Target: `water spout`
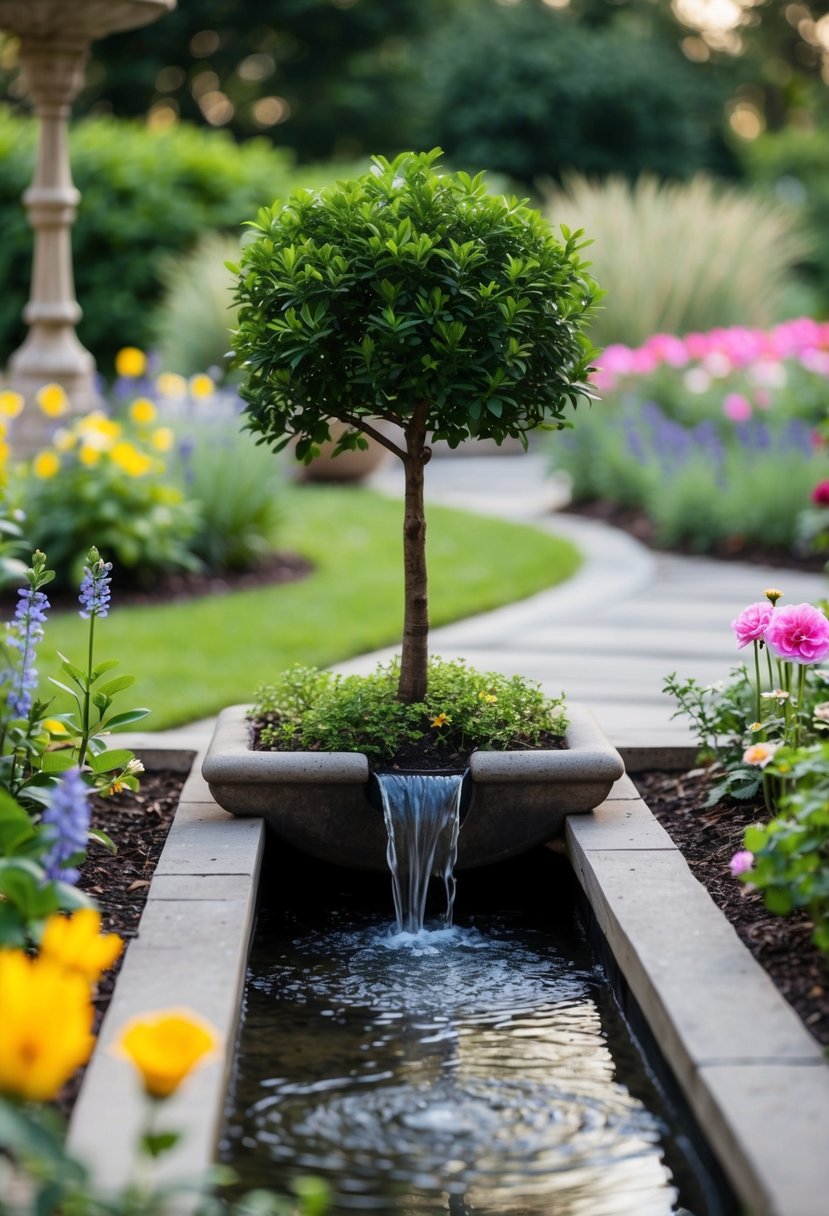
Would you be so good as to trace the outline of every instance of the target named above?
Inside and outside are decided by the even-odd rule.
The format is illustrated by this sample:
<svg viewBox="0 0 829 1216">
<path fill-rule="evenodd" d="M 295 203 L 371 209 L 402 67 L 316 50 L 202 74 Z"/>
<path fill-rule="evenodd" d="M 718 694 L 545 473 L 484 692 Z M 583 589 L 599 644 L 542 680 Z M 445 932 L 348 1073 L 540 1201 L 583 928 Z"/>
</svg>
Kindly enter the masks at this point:
<svg viewBox="0 0 829 1216">
<path fill-rule="evenodd" d="M 444 926 L 451 926 L 455 894 L 454 866 L 456 859 L 464 774 L 376 773 L 388 836 L 387 859 L 391 875 L 397 931 L 416 933 L 423 929 L 429 880 L 434 874 L 443 880 L 446 896 L 446 909 L 442 919 Z"/>
</svg>

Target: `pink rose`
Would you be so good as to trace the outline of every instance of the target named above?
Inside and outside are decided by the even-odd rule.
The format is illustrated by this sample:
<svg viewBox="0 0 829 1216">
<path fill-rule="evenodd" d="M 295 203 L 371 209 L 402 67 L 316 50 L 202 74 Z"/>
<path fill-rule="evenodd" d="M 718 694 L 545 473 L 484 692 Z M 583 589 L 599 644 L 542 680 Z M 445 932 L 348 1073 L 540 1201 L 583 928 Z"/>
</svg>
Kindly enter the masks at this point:
<svg viewBox="0 0 829 1216">
<path fill-rule="evenodd" d="M 813 663 L 820 662 L 829 655 L 829 622 L 825 614 L 808 602 L 776 609 L 765 632 L 765 640 L 778 658 L 799 663 Z"/>
<path fill-rule="evenodd" d="M 732 875 L 736 877 L 746 872 L 751 869 L 754 861 L 754 856 L 749 850 L 741 850 L 734 854 L 729 863 L 729 868 Z"/>
<path fill-rule="evenodd" d="M 773 609 L 771 604 L 767 601 L 762 601 L 746 607 L 731 624 L 737 638 L 738 648 L 744 647 L 751 642 L 763 639 L 772 617 Z"/>
<path fill-rule="evenodd" d="M 747 398 L 743 395 L 738 393 L 730 393 L 725 396 L 722 408 L 726 417 L 735 422 L 741 422 L 746 421 L 752 416 L 752 409 L 751 404 Z"/>
</svg>

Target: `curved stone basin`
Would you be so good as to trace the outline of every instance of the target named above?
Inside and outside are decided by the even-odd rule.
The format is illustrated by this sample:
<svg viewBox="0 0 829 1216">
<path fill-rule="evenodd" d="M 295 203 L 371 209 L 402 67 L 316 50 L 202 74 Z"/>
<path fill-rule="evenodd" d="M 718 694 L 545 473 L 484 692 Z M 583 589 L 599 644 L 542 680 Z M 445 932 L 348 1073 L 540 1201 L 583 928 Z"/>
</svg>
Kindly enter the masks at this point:
<svg viewBox="0 0 829 1216">
<path fill-rule="evenodd" d="M 263 817 L 275 834 L 295 847 L 322 860 L 357 869 L 386 871 L 386 833 L 382 815 L 368 800 L 369 760 L 363 753 L 258 752 L 250 749 L 247 706 L 238 704 L 221 712 L 201 770 L 217 803 L 234 815 Z M 608 743 L 591 714 L 582 705 L 567 706 L 570 722 L 564 751 L 475 752 L 469 762 L 473 798 L 460 830 L 457 869 L 474 868 L 509 858 L 562 833 L 565 815 L 590 811 L 603 801 L 624 770 L 620 755 Z"/>
</svg>

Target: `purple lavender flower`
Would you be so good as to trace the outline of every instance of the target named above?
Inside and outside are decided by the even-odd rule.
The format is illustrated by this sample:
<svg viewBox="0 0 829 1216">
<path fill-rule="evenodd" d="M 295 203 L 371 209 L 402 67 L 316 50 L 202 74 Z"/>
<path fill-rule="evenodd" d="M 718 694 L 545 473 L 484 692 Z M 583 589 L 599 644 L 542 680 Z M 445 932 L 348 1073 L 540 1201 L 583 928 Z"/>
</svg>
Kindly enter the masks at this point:
<svg viewBox="0 0 829 1216">
<path fill-rule="evenodd" d="M 79 614 L 81 618 L 86 619 L 93 617 L 107 617 L 111 596 L 109 573 L 112 569 L 112 563 L 103 561 L 97 549 L 93 547 L 89 551 L 87 558 L 88 564 L 84 569 L 80 590 L 79 600 L 81 607 Z"/>
<path fill-rule="evenodd" d="M 37 645 L 42 639 L 44 632 L 43 627 L 50 604 L 45 594 L 30 587 L 18 590 L 19 598 L 13 620 L 8 627 L 7 640 L 9 646 L 19 652 L 20 658 L 14 669 L 3 675 L 3 681 L 11 681 L 11 688 L 8 695 L 8 704 L 13 716 L 22 718 L 27 716 L 31 708 L 38 678 L 34 663 Z"/>
<path fill-rule="evenodd" d="M 53 792 L 50 802 L 41 819 L 41 827 L 49 833 L 50 847 L 42 862 L 46 877 L 74 884 L 80 875 L 78 869 L 67 864 L 75 854 L 85 852 L 87 845 L 91 813 L 88 801 L 88 788 L 78 768 L 67 770 Z"/>
</svg>

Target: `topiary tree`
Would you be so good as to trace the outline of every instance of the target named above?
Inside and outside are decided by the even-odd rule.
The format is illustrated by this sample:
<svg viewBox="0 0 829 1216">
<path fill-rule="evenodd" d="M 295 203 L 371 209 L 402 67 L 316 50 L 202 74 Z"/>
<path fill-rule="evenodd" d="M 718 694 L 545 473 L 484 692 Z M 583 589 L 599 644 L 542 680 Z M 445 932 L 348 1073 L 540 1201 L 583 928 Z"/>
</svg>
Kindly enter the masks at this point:
<svg viewBox="0 0 829 1216">
<path fill-rule="evenodd" d="M 445 440 L 452 449 L 467 438 L 526 439 L 527 432 L 543 424 L 561 429 L 566 406 L 591 395 L 585 383 L 592 351 L 582 329 L 598 293 L 578 255 L 581 233 L 563 230 L 561 243 L 539 213 L 518 202 L 488 195 L 481 177 L 437 172 L 440 150 L 376 160 L 372 172 L 316 193 L 298 192 L 283 206 L 262 209 L 254 226 L 259 236 L 245 247 L 237 271 L 238 328 L 233 336 L 236 359 L 246 373 L 242 394 L 247 404 L 247 426 L 279 451 L 296 438 L 298 457 L 310 462 L 334 420 L 347 424 L 336 451 L 365 447 L 369 435 L 399 457 L 405 470 L 404 543 L 405 606 L 398 698 L 407 703 L 422 700 L 426 692 L 428 615 L 423 474 L 435 439 Z M 389 437 L 381 423 L 395 424 L 400 438 Z"/>
</svg>

